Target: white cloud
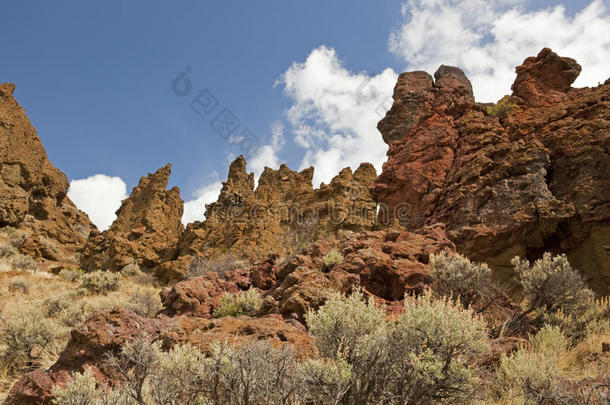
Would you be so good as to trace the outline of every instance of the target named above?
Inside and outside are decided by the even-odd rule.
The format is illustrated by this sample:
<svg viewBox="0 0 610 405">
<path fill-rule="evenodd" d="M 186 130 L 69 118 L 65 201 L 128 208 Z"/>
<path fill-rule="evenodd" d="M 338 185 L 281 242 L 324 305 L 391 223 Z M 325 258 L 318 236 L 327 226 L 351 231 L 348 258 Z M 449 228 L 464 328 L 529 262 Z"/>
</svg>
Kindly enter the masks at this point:
<svg viewBox="0 0 610 405">
<path fill-rule="evenodd" d="M 282 76 L 278 83 L 283 85 L 285 94 L 293 100 L 293 105 L 285 112 L 297 144 L 305 149 L 305 155 L 302 161 L 301 169 L 310 165 L 315 167 L 313 183 L 316 187 L 321 182 L 327 182 L 343 168 L 349 166 L 355 169 L 361 162 L 369 162 L 374 164 L 379 172 L 384 161 L 387 147 L 376 129 L 377 123 L 391 105 L 391 94 L 398 75 L 389 68 L 375 76 L 370 76 L 365 73 L 352 73 L 342 65 L 334 49 L 322 46 L 313 50 L 304 63 L 294 63 Z"/>
<path fill-rule="evenodd" d="M 206 185 L 199 189 L 194 194 L 195 198 L 189 201 L 185 201 L 182 222 L 185 225 L 192 222 L 205 220 L 205 205 L 217 201 L 222 185 L 223 184 L 219 181 Z"/>
<path fill-rule="evenodd" d="M 92 222 L 101 230 L 107 229 L 116 218 L 115 212 L 120 206 L 123 199 L 127 198 L 127 191 L 125 182 L 119 177 L 112 177 L 102 174 L 98 174 L 84 179 L 71 180 L 68 192 L 68 197 L 75 203 L 78 208 L 87 213 Z"/>
<path fill-rule="evenodd" d="M 472 82 L 476 98 L 481 101 L 495 101 L 509 92 L 515 76 L 514 67 L 522 62 L 525 57 L 534 55 L 544 47 L 550 47 L 560 55 L 575 58 L 584 68 L 574 86 L 592 86 L 607 79 L 610 60 L 610 15 L 608 11 L 608 0 L 593 0 L 573 16 L 568 16 L 562 5 L 536 10 L 526 10 L 527 1 L 446 0 L 408 0 L 402 8 L 404 24 L 389 36 L 389 50 L 405 59 L 407 70 L 425 70 L 433 73 L 442 63 L 462 67 Z"/>
</svg>

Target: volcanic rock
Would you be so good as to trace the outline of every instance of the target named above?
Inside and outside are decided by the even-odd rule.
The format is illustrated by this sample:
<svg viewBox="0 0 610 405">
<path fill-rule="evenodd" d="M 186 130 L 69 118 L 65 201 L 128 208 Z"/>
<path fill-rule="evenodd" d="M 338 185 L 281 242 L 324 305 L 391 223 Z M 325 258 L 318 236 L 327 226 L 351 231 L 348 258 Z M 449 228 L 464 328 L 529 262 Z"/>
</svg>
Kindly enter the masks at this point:
<svg viewBox="0 0 610 405">
<path fill-rule="evenodd" d="M 580 66 L 572 59 L 561 57 L 546 48 L 536 57 L 526 59 L 518 68 L 512 96 L 504 98 L 496 110 L 474 102 L 469 82 L 459 69 L 442 66 L 436 74 L 434 82 L 422 72 L 413 72 L 400 75 L 394 93 L 394 104 L 378 127 L 389 146 L 388 159 L 371 190 L 376 200 L 381 203 L 380 220 L 387 223 L 397 221 L 412 230 L 440 222 L 446 224 L 447 234 L 461 252 L 473 260 L 485 261 L 496 268 L 510 268 L 509 260 L 517 254 L 534 260 L 544 251 L 567 254 L 574 267 L 581 270 L 594 288 L 607 293 L 610 283 L 610 177 L 610 86 L 606 84 L 593 88 L 574 89 L 570 87 L 580 71 Z"/>
<path fill-rule="evenodd" d="M 171 168 L 169 164 L 154 173 L 142 178 L 139 183 L 117 211 L 117 217 L 109 229 L 99 234 L 92 234 L 83 252 L 81 260 L 81 266 L 89 271 L 100 270 L 117 271 L 130 264 L 136 263 L 145 271 L 176 257 L 176 245 L 184 228 L 181 222 L 183 210 L 183 204 L 178 186 L 167 190 Z"/>
<path fill-rule="evenodd" d="M 83 246 L 90 232 L 96 229 L 85 213 L 79 211 L 67 196 L 67 192 L 69 184 L 65 175 L 51 164 L 35 129 L 31 124 L 25 112 L 12 95 L 15 88 L 14 84 L 5 83 L 0 86 L 0 227 L 11 226 L 25 231 L 28 236 L 20 247 L 21 252 L 32 256 L 43 262 L 76 263 L 75 255 Z"/>
<path fill-rule="evenodd" d="M 376 221 L 376 206 L 368 190 L 377 175 L 371 164 L 362 164 L 354 173 L 348 168 L 342 170 L 328 185 L 322 184 L 317 190 L 312 187 L 313 167 L 299 172 L 292 171 L 284 164 L 277 170 L 265 168 L 255 190 L 253 174 L 246 172 L 246 160 L 240 155 L 230 166 L 228 179 L 224 184 L 217 202 L 206 206 L 206 220 L 188 225 L 179 243 L 180 255 L 197 255 L 210 257 L 229 252 L 234 252 L 254 260 L 260 260 L 272 253 L 284 254 L 313 241 L 319 235 L 332 235 L 340 229 L 362 230 L 370 228 Z"/>
</svg>

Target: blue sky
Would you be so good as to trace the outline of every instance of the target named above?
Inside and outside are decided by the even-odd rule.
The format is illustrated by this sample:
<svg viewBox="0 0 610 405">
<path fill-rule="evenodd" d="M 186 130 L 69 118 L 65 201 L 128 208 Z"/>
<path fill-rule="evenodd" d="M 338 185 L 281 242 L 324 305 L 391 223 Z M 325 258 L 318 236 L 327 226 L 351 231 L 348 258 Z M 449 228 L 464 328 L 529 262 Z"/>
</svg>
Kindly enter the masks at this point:
<svg viewBox="0 0 610 405">
<path fill-rule="evenodd" d="M 72 180 L 85 179 L 97 174 L 118 177 L 105 194 L 111 201 L 106 203 L 93 189 L 104 190 L 104 176 L 74 188 L 74 200 L 99 222 L 107 222 L 125 192 L 114 187 L 123 181 L 129 192 L 141 176 L 171 162 L 174 168 L 170 184 L 180 186 L 183 199 L 214 198 L 220 180 L 224 180 L 230 159 L 240 153 L 240 148 L 219 136 L 209 124 L 222 109 L 228 108 L 240 122 L 239 132 L 247 128 L 265 147 L 252 157 L 255 172 L 283 161 L 296 170 L 311 163 L 321 167 L 315 181 L 326 181 L 342 166 L 356 166 L 360 159 L 370 159 L 379 169 L 386 149 L 373 125 L 380 117 L 377 108 L 386 104 L 397 73 L 409 69 L 433 70 L 441 63 L 464 66 L 483 99 L 508 94 L 513 66 L 548 43 L 557 51 L 571 52 L 591 72 L 581 85 L 604 79 L 601 73 L 609 64 L 608 1 L 446 0 L 327 1 L 290 2 L 275 0 L 263 2 L 141 1 L 111 1 L 97 2 L 65 1 L 11 2 L 4 5 L 0 18 L 0 82 L 16 82 L 16 97 L 37 129 L 52 162 Z M 206 88 L 218 102 L 218 107 L 203 119 L 188 106 L 194 95 Z M 171 90 L 172 79 L 189 65 L 193 91 L 189 96 L 178 97 Z M 566 34 L 562 36 L 536 31 L 546 23 Z M 490 57 L 503 69 L 488 66 Z M 584 50 L 583 42 L 597 52 Z M 203 211 L 201 203 L 193 209 Z"/>
</svg>

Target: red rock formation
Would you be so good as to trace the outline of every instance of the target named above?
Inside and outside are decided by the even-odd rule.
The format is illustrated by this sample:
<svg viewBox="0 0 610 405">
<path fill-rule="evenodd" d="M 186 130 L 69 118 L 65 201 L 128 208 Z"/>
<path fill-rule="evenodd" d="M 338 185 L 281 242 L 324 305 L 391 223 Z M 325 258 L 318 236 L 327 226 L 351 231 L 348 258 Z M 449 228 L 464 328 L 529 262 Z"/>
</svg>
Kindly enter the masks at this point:
<svg viewBox="0 0 610 405">
<path fill-rule="evenodd" d="M 78 210 L 66 195 L 69 184 L 65 175 L 51 164 L 34 127 L 31 124 L 24 110 L 13 97 L 15 85 L 6 83 L 0 86 L 0 227 L 10 226 L 27 231 L 28 237 L 19 249 L 23 252 L 55 266 L 62 263 L 76 263 L 75 254 L 85 243 L 90 231 L 95 229 L 86 214 Z"/>
<path fill-rule="evenodd" d="M 574 89 L 569 86 L 580 73 L 580 66 L 572 59 L 560 57 L 548 49 L 543 49 L 536 58 L 529 58 L 518 68 L 512 96 L 503 100 L 505 108 L 491 115 L 485 105 L 474 102 L 469 82 L 458 68 L 440 67 L 434 81 L 422 71 L 400 74 L 394 93 L 394 105 L 377 127 L 390 145 L 387 162 L 372 188 L 373 195 L 382 205 L 379 219 L 390 222 L 396 219 L 411 229 L 439 222 L 446 223 L 448 237 L 471 259 L 484 261 L 497 266 L 506 266 L 513 255 L 525 255 L 534 258 L 543 251 L 567 252 L 572 264 L 586 274 L 594 288 L 607 292 L 610 285 L 610 175 L 610 84 L 605 84 L 594 88 Z"/>
<path fill-rule="evenodd" d="M 175 257 L 177 243 L 183 230 L 181 219 L 183 211 L 183 202 L 180 197 L 180 192 L 178 187 L 167 190 L 171 168 L 169 164 L 154 173 L 142 178 L 139 183 L 117 211 L 117 217 L 109 229 L 99 234 L 92 234 L 82 254 L 81 266 L 89 271 L 100 270 L 118 271 L 128 264 L 136 263 L 145 270 L 156 266 Z"/>
</svg>

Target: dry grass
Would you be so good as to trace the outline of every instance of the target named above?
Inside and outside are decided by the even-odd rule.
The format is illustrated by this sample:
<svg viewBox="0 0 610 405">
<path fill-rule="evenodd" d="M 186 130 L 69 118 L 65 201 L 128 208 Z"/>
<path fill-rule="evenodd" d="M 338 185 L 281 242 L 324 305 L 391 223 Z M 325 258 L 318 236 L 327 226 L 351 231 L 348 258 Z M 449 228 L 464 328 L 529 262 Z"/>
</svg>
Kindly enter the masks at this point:
<svg viewBox="0 0 610 405">
<path fill-rule="evenodd" d="M 147 283 L 143 284 L 143 278 L 136 275 L 123 278 L 117 290 L 106 294 L 92 295 L 82 289 L 80 277 L 66 277 L 66 274 L 56 275 L 42 271 L 36 272 L 16 271 L 9 269 L 0 272 L 0 318 L 7 319 L 15 314 L 22 314 L 33 310 L 46 321 L 50 322 L 57 332 L 57 337 L 52 345 L 52 350 L 43 353 L 36 359 L 35 368 L 46 369 L 55 362 L 68 341 L 71 329 L 91 316 L 94 312 L 116 308 L 126 308 L 145 316 L 153 316 L 162 308 L 159 296 L 160 289 Z M 11 386 L 25 370 L 15 370 L 14 364 L 8 364 L 0 360 L 0 402 L 2 402 Z M 0 355 L 6 350 L 5 340 L 0 335 Z M 81 271 L 74 271 L 73 275 Z"/>
</svg>

